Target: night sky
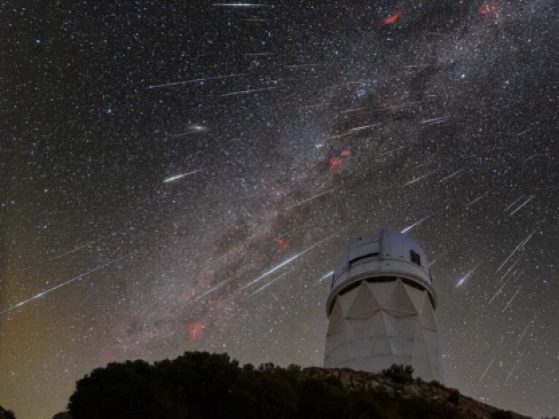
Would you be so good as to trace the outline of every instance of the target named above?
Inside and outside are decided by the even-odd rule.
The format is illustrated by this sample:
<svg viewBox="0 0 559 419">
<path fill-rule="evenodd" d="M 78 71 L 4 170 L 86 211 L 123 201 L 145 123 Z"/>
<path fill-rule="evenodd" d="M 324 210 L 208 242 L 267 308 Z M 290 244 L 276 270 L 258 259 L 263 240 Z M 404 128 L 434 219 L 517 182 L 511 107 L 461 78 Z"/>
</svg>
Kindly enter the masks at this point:
<svg viewBox="0 0 559 419">
<path fill-rule="evenodd" d="M 213 3 L 209 1 L 21 1 L 0 2 L 0 404 L 24 419 L 48 418 L 64 408 L 78 378 L 107 362 L 139 358 L 151 360 L 173 357 L 187 350 L 226 352 L 241 362 L 322 365 L 327 321 L 325 310 L 329 273 L 347 240 L 386 226 L 406 231 L 427 249 L 440 304 L 438 309 L 446 384 L 490 404 L 536 416 L 559 414 L 559 46 L 559 3 L 555 0 L 409 0 L 327 1 L 277 0 L 267 3 Z"/>
</svg>

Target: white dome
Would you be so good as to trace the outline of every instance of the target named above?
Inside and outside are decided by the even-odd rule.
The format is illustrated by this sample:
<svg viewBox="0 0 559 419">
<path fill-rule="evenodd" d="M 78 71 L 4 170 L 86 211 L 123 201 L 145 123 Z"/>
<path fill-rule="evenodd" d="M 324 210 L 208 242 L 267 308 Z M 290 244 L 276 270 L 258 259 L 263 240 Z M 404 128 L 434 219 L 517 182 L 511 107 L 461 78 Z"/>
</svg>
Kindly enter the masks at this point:
<svg viewBox="0 0 559 419">
<path fill-rule="evenodd" d="M 335 296 L 341 291 L 354 283 L 357 283 L 367 278 L 398 277 L 428 291 L 434 307 L 438 301 L 432 285 L 432 279 L 428 265 L 427 255 L 421 246 L 408 236 L 395 230 L 381 229 L 378 235 L 364 235 L 352 241 L 343 251 L 337 262 L 331 284 L 331 291 L 327 301 L 327 314 L 331 311 Z"/>
<path fill-rule="evenodd" d="M 391 230 L 381 230 L 377 236 L 366 235 L 350 242 L 338 260 L 333 276 L 331 289 L 327 302 L 328 328 L 326 336 L 324 365 L 328 368 L 350 368 L 378 373 L 394 364 L 412 365 L 416 375 L 428 381 L 435 379 L 443 381 L 436 313 L 436 294 L 433 288 L 426 253 L 415 241 L 400 232 Z"/>
</svg>

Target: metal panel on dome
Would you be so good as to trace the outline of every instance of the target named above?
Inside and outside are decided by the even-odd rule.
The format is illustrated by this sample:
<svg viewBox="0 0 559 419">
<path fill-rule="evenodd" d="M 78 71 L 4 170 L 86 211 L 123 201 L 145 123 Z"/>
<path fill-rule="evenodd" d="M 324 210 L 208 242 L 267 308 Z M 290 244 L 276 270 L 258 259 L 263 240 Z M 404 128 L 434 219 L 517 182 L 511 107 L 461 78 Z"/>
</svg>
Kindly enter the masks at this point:
<svg viewBox="0 0 559 419">
<path fill-rule="evenodd" d="M 436 302 L 436 293 L 431 283 L 426 253 L 417 242 L 395 230 L 381 230 L 379 235 L 364 235 L 353 241 L 345 248 L 337 262 L 327 303 L 327 312 L 330 324 L 326 340 L 325 367 L 347 367 L 376 372 L 389 367 L 395 362 L 412 365 L 417 375 L 428 380 L 436 379 L 442 381 L 437 325 L 435 312 Z"/>
<path fill-rule="evenodd" d="M 436 305 L 436 295 L 431 283 L 431 276 L 427 264 L 427 258 L 426 253 L 417 242 L 406 235 L 394 230 L 381 230 L 378 236 L 364 235 L 352 241 L 343 251 L 337 262 L 332 279 L 331 290 L 327 303 L 327 310 L 331 310 L 333 306 L 333 297 L 351 287 L 354 283 L 358 283 L 365 279 L 369 281 L 380 281 L 384 275 L 390 278 L 399 277 L 406 281 L 410 281 L 416 284 L 416 288 L 427 290 L 434 305 Z"/>
</svg>

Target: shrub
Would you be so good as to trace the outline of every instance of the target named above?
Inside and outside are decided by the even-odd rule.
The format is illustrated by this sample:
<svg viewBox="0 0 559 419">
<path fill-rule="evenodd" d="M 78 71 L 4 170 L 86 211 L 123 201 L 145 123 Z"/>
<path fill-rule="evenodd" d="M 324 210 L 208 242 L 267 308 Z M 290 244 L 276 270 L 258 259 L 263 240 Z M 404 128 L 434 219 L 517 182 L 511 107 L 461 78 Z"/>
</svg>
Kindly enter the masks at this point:
<svg viewBox="0 0 559 419">
<path fill-rule="evenodd" d="M 401 384 L 410 383 L 414 381 L 413 376 L 413 368 L 411 365 L 393 364 L 391 367 L 382 371 L 383 375 L 391 379 L 394 383 Z"/>
<path fill-rule="evenodd" d="M 317 377 L 295 366 L 283 368 L 268 363 L 256 368 L 250 365 L 242 367 L 225 355 L 194 352 L 185 354 L 174 360 L 166 360 L 152 364 L 139 361 L 116 364 L 109 364 L 106 368 L 94 370 L 91 374 L 78 381 L 75 393 L 70 397 L 69 410 L 74 419 L 305 419 L 464 419 L 455 405 L 446 402 L 415 397 L 396 397 L 394 391 L 389 391 L 383 386 L 372 388 L 345 388 L 337 376 L 327 375 Z M 403 383 L 412 381 L 413 368 L 395 364 L 383 373 L 395 382 Z M 398 388 L 401 394 L 405 388 Z"/>
<path fill-rule="evenodd" d="M 452 389 L 454 390 L 451 390 L 449 396 L 448 394 L 447 401 L 450 403 L 455 404 L 459 404 L 460 398 L 460 393 L 456 390 Z"/>
<path fill-rule="evenodd" d="M 492 419 L 513 419 L 514 417 L 513 413 L 509 411 L 508 411 L 499 410 L 492 413 L 491 416 Z"/>
<path fill-rule="evenodd" d="M 15 415 L 11 410 L 7 410 L 3 409 L 0 405 L 0 418 L 11 419 L 16 419 Z"/>
</svg>

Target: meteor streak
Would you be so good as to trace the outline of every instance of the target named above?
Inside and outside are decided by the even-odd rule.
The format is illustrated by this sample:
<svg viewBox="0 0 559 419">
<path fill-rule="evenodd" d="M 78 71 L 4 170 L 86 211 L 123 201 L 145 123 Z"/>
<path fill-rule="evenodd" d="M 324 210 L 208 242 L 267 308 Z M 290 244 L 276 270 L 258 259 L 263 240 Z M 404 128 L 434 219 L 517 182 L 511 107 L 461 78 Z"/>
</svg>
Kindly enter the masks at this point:
<svg viewBox="0 0 559 419">
<path fill-rule="evenodd" d="M 445 116 L 434 118 L 428 119 L 421 121 L 421 124 L 437 124 L 442 123 L 450 119 L 451 118 L 450 114 Z"/>
<path fill-rule="evenodd" d="M 535 198 L 535 195 L 530 195 L 523 203 L 510 213 L 510 215 L 513 215 L 529 203 L 529 202 Z"/>
<path fill-rule="evenodd" d="M 432 266 L 445 255 L 446 255 L 447 251 L 443 252 L 431 261 L 428 266 L 430 268 Z"/>
<path fill-rule="evenodd" d="M 288 65 L 285 67 L 292 69 L 298 68 L 302 68 L 315 67 L 321 65 L 319 64 L 315 64 L 309 63 L 311 64 L 300 64 Z"/>
<path fill-rule="evenodd" d="M 241 288 L 241 290 L 245 289 L 258 282 L 277 271 L 293 262 L 305 253 L 305 251 L 302 252 L 297 254 L 285 260 L 279 264 L 267 271 Z"/>
<path fill-rule="evenodd" d="M 366 107 L 359 107 L 357 108 L 350 108 L 342 111 L 339 113 L 344 114 L 358 112 L 363 111 L 367 109 Z"/>
<path fill-rule="evenodd" d="M 292 256 L 270 269 L 251 281 L 241 288 L 241 290 L 245 289 L 249 287 L 281 269 L 286 266 L 290 264 L 311 250 L 320 245 L 326 241 L 330 239 L 340 232 L 337 232 L 330 235 L 318 242 L 312 245 L 299 253 Z"/>
<path fill-rule="evenodd" d="M 478 384 L 483 380 L 486 375 L 493 364 L 496 358 L 494 357 L 489 363 L 487 367 L 484 371 L 480 377 L 479 381 L 478 379 Z"/>
<path fill-rule="evenodd" d="M 163 183 L 170 183 L 188 176 L 192 175 L 201 171 L 201 169 L 196 169 L 196 170 L 189 172 L 171 176 L 163 180 Z"/>
<path fill-rule="evenodd" d="M 241 95 L 259 92 L 264 91 L 272 90 L 278 88 L 275 86 L 271 87 L 253 89 L 249 89 L 241 91 L 237 91 L 224 94 L 220 96 L 225 97 L 237 95 Z"/>
<path fill-rule="evenodd" d="M 427 178 L 439 170 L 437 169 L 432 171 L 431 171 L 421 176 L 414 178 L 411 180 L 402 185 L 403 186 L 408 186 L 410 185 L 418 182 L 425 178 Z"/>
<path fill-rule="evenodd" d="M 464 284 L 466 280 L 470 278 L 471 276 L 475 271 L 481 264 L 481 262 L 480 262 L 457 282 L 456 287 L 457 288 Z"/>
<path fill-rule="evenodd" d="M 515 280 L 520 277 L 523 273 L 522 271 L 520 274 L 519 274 L 515 277 L 511 277 L 506 280 L 506 282 L 505 280 L 501 286 L 492 297 L 487 304 L 489 306 L 494 300 L 498 295 L 502 293 L 502 291 L 507 284 L 513 279 L 515 279 Z"/>
<path fill-rule="evenodd" d="M 264 4 L 244 3 L 214 3 L 213 6 L 216 7 L 220 7 L 241 8 L 257 8 L 268 7 L 268 5 Z"/>
<path fill-rule="evenodd" d="M 506 212 L 507 211 L 510 209 L 517 203 L 522 199 L 522 196 L 519 197 L 506 207 L 504 211 Z"/>
<path fill-rule="evenodd" d="M 466 207 L 469 207 L 480 201 L 482 199 L 489 193 L 487 192 L 485 192 L 485 193 L 477 197 L 467 204 Z"/>
<path fill-rule="evenodd" d="M 503 281 L 517 264 L 519 263 L 520 259 L 516 259 L 505 272 L 501 278 L 497 281 L 499 282 Z"/>
<path fill-rule="evenodd" d="M 371 124 L 357 127 L 352 128 L 347 132 L 357 132 L 361 131 L 381 125 L 377 123 L 375 123 L 375 124 Z"/>
<path fill-rule="evenodd" d="M 214 286 L 210 288 L 203 293 L 198 296 L 194 299 L 194 303 L 205 297 L 209 295 L 215 291 L 219 289 L 231 281 L 231 279 L 227 279 L 222 281 Z"/>
<path fill-rule="evenodd" d="M 405 234 L 407 233 L 417 226 L 421 224 L 432 216 L 433 215 L 427 215 L 418 221 L 408 226 L 401 230 L 401 233 Z"/>
<path fill-rule="evenodd" d="M 402 146 L 397 147 L 393 149 L 387 151 L 380 155 L 383 157 L 390 155 L 396 152 L 405 148 L 409 147 L 410 146 L 406 146 L 402 145 Z"/>
<path fill-rule="evenodd" d="M 197 124 L 195 124 L 188 127 L 188 131 L 181 133 L 171 135 L 170 138 L 176 138 L 184 136 L 191 135 L 208 131 L 208 128 L 205 126 Z"/>
<path fill-rule="evenodd" d="M 512 304 L 513 301 L 516 297 L 520 291 L 523 286 L 524 285 L 520 285 L 519 287 L 510 299 L 503 309 L 502 312 L 506 311 L 508 307 Z"/>
<path fill-rule="evenodd" d="M 318 198 L 329 193 L 330 193 L 336 189 L 337 188 L 333 188 L 312 196 L 296 203 L 289 207 L 288 206 L 289 209 L 297 207 L 306 203 L 313 200 Z"/>
<path fill-rule="evenodd" d="M 249 57 L 256 56 L 267 56 L 274 55 L 274 53 L 268 52 L 257 52 L 255 53 L 246 53 L 243 55 Z"/>
<path fill-rule="evenodd" d="M 266 288 L 270 286 L 276 282 L 287 274 L 287 272 L 284 272 L 266 284 L 259 288 L 247 297 L 249 298 L 260 292 Z"/>
<path fill-rule="evenodd" d="M 82 273 L 72 278 L 43 291 L 29 298 L 7 308 L 1 311 L 0 310 L 0 315 L 7 313 L 15 309 L 23 306 L 28 303 L 43 297 L 51 293 L 72 283 L 80 280 L 124 258 L 125 257 L 120 257 L 100 265 L 84 273 Z"/>
<path fill-rule="evenodd" d="M 505 380 L 505 385 L 509 383 L 508 382 L 512 376 L 519 366 L 521 361 L 521 359 L 518 359 L 515 364 L 510 371 Z M 521 355 L 522 358 L 523 354 L 523 352 Z"/>
<path fill-rule="evenodd" d="M 530 320 L 530 321 L 525 328 L 518 339 L 516 344 L 518 345 L 522 341 L 529 329 L 532 324 L 532 320 Z"/>
<path fill-rule="evenodd" d="M 502 263 L 497 269 L 495 273 L 499 272 L 514 255 L 517 251 L 521 250 L 529 241 L 533 236 L 537 230 L 538 230 L 539 226 L 530 232 L 527 237 L 522 240 L 509 255 Z"/>
<path fill-rule="evenodd" d="M 462 168 L 454 172 L 440 180 L 439 179 L 439 183 L 442 183 L 456 176 L 465 170 L 466 169 Z"/>
<path fill-rule="evenodd" d="M 177 86 L 181 85 L 190 84 L 207 81 L 227 79 L 230 78 L 245 76 L 247 74 L 233 74 L 229 75 L 223 75 L 201 78 L 186 80 L 182 81 L 172 82 L 148 86 L 149 89 L 153 89 L 169 87 Z"/>
<path fill-rule="evenodd" d="M 334 272 L 335 271 L 331 271 L 327 273 L 322 276 L 318 281 L 318 282 L 322 282 L 333 276 Z"/>
<path fill-rule="evenodd" d="M 93 240 L 81 245 L 74 248 L 57 256 L 52 259 L 55 260 L 56 260 L 68 255 L 69 255 L 78 251 L 95 243 L 99 241 L 100 239 L 96 240 Z"/>
</svg>

